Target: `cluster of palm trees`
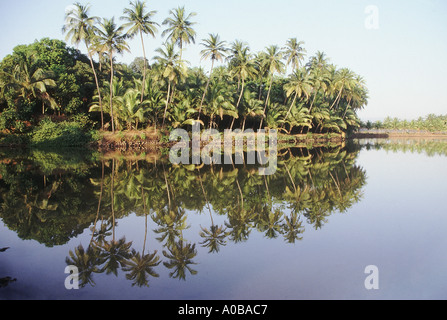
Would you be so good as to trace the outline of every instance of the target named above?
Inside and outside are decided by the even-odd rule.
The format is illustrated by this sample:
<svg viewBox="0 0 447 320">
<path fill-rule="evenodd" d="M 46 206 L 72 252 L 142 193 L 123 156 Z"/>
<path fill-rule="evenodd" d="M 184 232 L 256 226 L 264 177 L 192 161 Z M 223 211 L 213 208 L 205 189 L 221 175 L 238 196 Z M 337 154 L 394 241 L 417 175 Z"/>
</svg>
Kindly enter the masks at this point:
<svg viewBox="0 0 447 320">
<path fill-rule="evenodd" d="M 220 128 L 249 127 L 254 129 L 275 128 L 288 132 L 336 132 L 347 131 L 360 125 L 355 112 L 367 104 L 368 92 L 363 79 L 347 68 L 339 69 L 329 61 L 324 52 L 318 52 L 304 64 L 306 53 L 302 43 L 294 38 L 289 39 L 284 47 L 273 45 L 258 53 L 252 53 L 248 44 L 238 40 L 230 44 L 221 40 L 218 34 L 211 34 L 199 44 L 203 47 L 201 58 L 212 62 L 208 74 L 201 68 L 190 68 L 182 56 L 185 46 L 195 42 L 196 36 L 192 19 L 196 14 L 186 12 L 184 7 L 174 8 L 162 23 L 166 28 L 161 35 L 167 38 L 162 47 L 155 50 L 156 54 L 151 65 L 146 57 L 144 35 L 155 36 L 160 25 L 152 19 L 157 11 L 149 11 L 144 1 L 129 2 L 131 7 L 124 9 L 121 19 L 126 22 L 119 26 L 114 19 L 101 19 L 89 16 L 89 7 L 77 3 L 66 14 L 66 22 L 63 30 L 74 45 L 85 43 L 95 78 L 97 96 L 89 111 L 101 113 L 101 128 L 105 128 L 104 112 L 110 115 L 111 129 L 138 128 L 139 124 L 147 126 L 175 127 L 186 126 L 198 120 L 203 126 Z M 114 57 L 119 53 L 130 50 L 126 40 L 139 35 L 144 55 L 144 65 L 142 77 L 136 77 L 132 86 L 124 86 L 114 74 Z M 110 80 L 107 91 L 97 78 L 93 58 L 96 54 L 107 57 L 110 67 Z M 216 68 L 218 62 L 223 63 Z"/>
</svg>

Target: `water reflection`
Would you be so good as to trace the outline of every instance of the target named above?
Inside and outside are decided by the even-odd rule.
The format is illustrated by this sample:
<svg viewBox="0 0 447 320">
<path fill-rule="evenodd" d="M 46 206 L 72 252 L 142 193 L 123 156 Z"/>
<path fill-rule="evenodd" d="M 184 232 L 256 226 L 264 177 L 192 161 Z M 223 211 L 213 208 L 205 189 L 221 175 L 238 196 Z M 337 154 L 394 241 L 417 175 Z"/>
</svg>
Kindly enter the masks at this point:
<svg viewBox="0 0 447 320">
<path fill-rule="evenodd" d="M 173 166 L 163 159 L 151 161 L 114 157 L 110 159 L 80 152 L 76 156 L 35 151 L 26 155 L 17 155 L 13 158 L 4 158 L 0 165 L 0 216 L 4 224 L 22 239 L 33 239 L 48 247 L 60 246 L 89 230 L 90 241 L 68 249 L 65 264 L 77 266 L 80 272 L 80 286 L 95 286 L 95 274 L 117 275 L 121 272 L 135 286 L 149 286 L 150 278 L 159 277 L 160 267 L 169 270 L 169 277 L 184 280 L 197 274 L 198 246 L 203 247 L 211 254 L 216 254 L 227 244 L 247 241 L 254 230 L 269 239 L 282 238 L 285 243 L 292 244 L 303 239 L 306 226 L 318 229 L 324 226 L 330 215 L 336 212 L 344 212 L 361 199 L 362 190 L 366 183 L 366 173 L 355 161 L 360 148 L 284 149 L 278 161 L 278 170 L 274 176 L 260 176 L 256 167 L 245 165 L 193 166 Z M 132 214 L 145 218 L 143 246 L 138 248 L 124 237 L 116 237 L 117 223 Z M 190 227 L 190 215 L 205 213 L 198 231 L 199 241 L 190 240 L 183 232 Z M 154 223 L 156 239 L 162 248 L 161 252 L 147 247 L 148 222 Z"/>
</svg>

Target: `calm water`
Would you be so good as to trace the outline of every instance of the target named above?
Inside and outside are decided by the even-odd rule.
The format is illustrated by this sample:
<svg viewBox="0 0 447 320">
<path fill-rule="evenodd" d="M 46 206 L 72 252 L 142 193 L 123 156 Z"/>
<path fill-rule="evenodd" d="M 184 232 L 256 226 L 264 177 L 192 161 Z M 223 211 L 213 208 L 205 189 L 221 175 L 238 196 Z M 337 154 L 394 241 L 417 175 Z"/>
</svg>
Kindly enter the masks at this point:
<svg viewBox="0 0 447 320">
<path fill-rule="evenodd" d="M 174 167 L 162 160 L 117 157 L 110 159 L 82 152 L 63 154 L 37 151 L 17 155 L 3 149 L 0 173 L 0 299 L 226 299 L 447 299 L 447 141 L 419 141 L 362 141 L 350 147 L 283 150 L 275 176 L 259 176 L 255 166 Z M 67 265 L 76 265 L 80 271 L 79 290 L 66 290 Z M 376 265 L 379 289 L 367 290 L 365 267 Z"/>
</svg>

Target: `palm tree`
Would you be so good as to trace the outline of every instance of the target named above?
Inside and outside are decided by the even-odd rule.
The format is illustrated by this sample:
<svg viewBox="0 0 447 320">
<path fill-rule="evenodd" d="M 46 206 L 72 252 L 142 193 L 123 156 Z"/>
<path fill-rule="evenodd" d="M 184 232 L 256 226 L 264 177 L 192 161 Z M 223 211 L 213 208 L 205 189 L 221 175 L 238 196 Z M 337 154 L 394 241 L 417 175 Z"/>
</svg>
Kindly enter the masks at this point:
<svg viewBox="0 0 447 320">
<path fill-rule="evenodd" d="M 291 76 L 288 82 L 283 86 L 286 91 L 287 98 L 294 94 L 294 98 L 286 115 L 285 120 L 287 120 L 292 109 L 296 102 L 297 98 L 300 98 L 303 94 L 308 100 L 312 88 L 312 84 L 309 79 L 308 74 L 305 69 L 296 69 Z"/>
<path fill-rule="evenodd" d="M 229 115 L 234 119 L 238 118 L 237 110 L 230 101 L 231 101 L 231 96 L 228 90 L 228 87 L 221 82 L 213 81 L 211 86 L 206 95 L 206 107 L 204 113 L 210 117 L 210 129 L 213 125 L 214 121 L 214 115 L 219 114 L 222 121 L 224 115 Z"/>
<path fill-rule="evenodd" d="M 330 108 L 331 110 L 335 105 L 336 103 L 340 101 L 342 94 L 345 89 L 349 91 L 354 83 L 354 73 L 350 70 L 348 68 L 344 68 L 337 72 L 336 71 L 335 77 L 333 85 L 334 89 L 338 89 L 339 91 L 338 95 L 334 101 Z"/>
<path fill-rule="evenodd" d="M 113 105 L 112 98 L 113 100 L 113 79 L 114 75 L 113 62 L 113 58 L 115 53 L 121 53 L 125 51 L 130 51 L 128 45 L 126 41 L 126 35 L 124 32 L 124 26 L 117 26 L 113 18 L 111 19 L 103 19 L 97 32 L 98 34 L 98 41 L 107 51 L 109 55 L 110 65 L 110 107 L 112 126 L 112 132 L 115 132 Z"/>
<path fill-rule="evenodd" d="M 146 100 L 139 104 L 140 91 L 132 88 L 129 88 L 123 96 L 118 97 L 120 107 L 117 111 L 119 118 L 123 119 L 126 123 L 129 130 L 132 128 L 132 124 L 135 123 L 135 129 L 138 130 L 138 126 L 139 122 L 143 122 L 145 118 L 145 109 L 148 103 Z"/>
<path fill-rule="evenodd" d="M 312 85 L 314 96 L 311 103 L 309 110 L 309 112 L 312 112 L 317 96 L 320 91 L 325 92 L 326 92 L 329 86 L 329 81 L 328 74 L 326 69 L 316 68 L 311 68 L 309 76 L 311 83 L 312 81 Z"/>
<path fill-rule="evenodd" d="M 243 107 L 241 111 L 240 112 L 243 117 L 242 130 L 243 131 L 245 130 L 246 120 L 249 116 L 253 118 L 258 116 L 262 116 L 263 112 L 262 104 L 263 106 L 263 104 L 261 100 L 256 99 L 256 93 L 248 90 L 244 92 L 244 97 L 242 107 Z"/>
<path fill-rule="evenodd" d="M 163 25 L 168 25 L 167 29 L 163 31 L 162 35 L 163 37 L 167 35 L 167 39 L 173 43 L 178 45 L 180 49 L 180 59 L 181 61 L 183 48 L 184 44 L 196 43 L 195 42 L 196 31 L 191 27 L 196 23 L 189 20 L 196 15 L 195 11 L 187 15 L 184 7 L 179 7 L 170 11 L 170 15 L 173 17 L 168 17 L 163 21 Z"/>
<path fill-rule="evenodd" d="M 20 92 L 20 96 L 24 99 L 28 99 L 32 97 L 42 101 L 42 114 L 45 114 L 45 102 L 49 103 L 53 109 L 57 108 L 56 102 L 47 92 L 47 87 L 55 87 L 56 83 L 53 79 L 53 74 L 41 68 L 38 60 L 33 52 L 28 52 L 20 55 L 20 59 L 11 74 L 6 75 L 9 79 L 10 84 L 16 91 Z"/>
<path fill-rule="evenodd" d="M 180 54 L 175 51 L 173 43 L 165 43 L 164 46 L 165 49 L 161 48 L 155 50 L 160 54 L 154 57 L 158 66 L 161 76 L 168 81 L 168 86 L 167 95 L 164 113 L 162 126 L 164 127 L 166 115 L 171 97 L 171 87 L 173 83 L 175 84 L 182 77 L 186 74 L 186 70 L 184 62 L 180 59 Z"/>
<path fill-rule="evenodd" d="M 299 41 L 298 42 L 296 38 L 292 38 L 287 41 L 287 42 L 285 47 L 283 48 L 284 52 L 284 57 L 286 60 L 287 65 L 291 65 L 292 67 L 292 71 L 295 71 L 300 68 L 301 61 L 305 58 L 306 50 L 301 46 L 305 43 L 303 41 Z"/>
<path fill-rule="evenodd" d="M 99 23 L 99 18 L 95 17 L 90 17 L 89 14 L 90 6 L 84 6 L 79 3 L 75 3 L 73 8 L 65 13 L 65 24 L 62 29 L 62 33 L 66 33 L 66 40 L 71 39 L 71 42 L 77 46 L 83 41 L 86 47 L 94 77 L 98 94 L 101 117 L 101 128 L 104 129 L 104 119 L 103 112 L 101 95 L 98 78 L 96 72 L 93 61 L 92 54 L 93 53 L 91 45 L 94 37 L 95 23 Z"/>
<path fill-rule="evenodd" d="M 211 67 L 208 80 L 204 91 L 199 110 L 198 120 L 200 120 L 201 111 L 203 104 L 212 76 L 213 69 L 215 61 L 222 61 L 225 56 L 224 55 L 227 50 L 225 46 L 227 42 L 221 41 L 219 35 L 210 34 L 208 39 L 203 39 L 202 45 L 206 48 L 201 51 L 202 59 L 211 59 Z"/>
<path fill-rule="evenodd" d="M 144 99 L 145 84 L 147 64 L 146 54 L 144 45 L 143 34 L 151 34 L 155 39 L 155 34 L 157 30 L 156 26 L 160 25 L 150 19 L 158 12 L 156 11 L 145 12 L 146 3 L 139 0 L 135 2 L 130 2 L 131 8 L 124 9 L 125 16 L 121 17 L 121 19 L 127 21 L 124 25 L 125 28 L 130 28 L 127 32 L 128 37 L 131 38 L 135 37 L 138 33 L 140 35 L 144 58 L 143 75 L 142 89 L 141 98 L 141 104 Z"/>
<path fill-rule="evenodd" d="M 283 53 L 278 46 L 274 45 L 268 47 L 266 52 L 263 57 L 263 63 L 265 67 L 269 72 L 270 76 L 270 81 L 269 88 L 266 99 L 264 109 L 264 115 L 261 121 L 259 129 L 261 129 L 263 124 L 268 103 L 269 103 L 271 90 L 273 83 L 273 78 L 276 72 L 280 74 L 284 72 L 285 65 L 282 61 Z"/>
<path fill-rule="evenodd" d="M 245 81 L 249 78 L 254 77 L 257 71 L 256 66 L 255 60 L 253 56 L 249 51 L 249 46 L 242 45 L 235 47 L 233 44 L 233 47 L 238 51 L 234 51 L 231 57 L 230 64 L 231 71 L 230 72 L 231 75 L 237 77 L 242 83 L 238 100 L 236 105 L 236 109 L 238 109 L 242 98 L 244 93 L 245 85 Z M 242 44 L 240 41 L 234 44 Z"/>
</svg>

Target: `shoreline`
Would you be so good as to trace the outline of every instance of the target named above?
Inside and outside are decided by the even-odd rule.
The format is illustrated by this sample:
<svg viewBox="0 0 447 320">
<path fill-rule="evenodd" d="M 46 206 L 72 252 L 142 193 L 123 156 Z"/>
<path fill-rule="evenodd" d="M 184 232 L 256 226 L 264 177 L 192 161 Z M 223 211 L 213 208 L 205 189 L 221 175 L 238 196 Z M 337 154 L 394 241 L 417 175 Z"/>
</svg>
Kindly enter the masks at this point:
<svg viewBox="0 0 447 320">
<path fill-rule="evenodd" d="M 383 139 L 402 138 L 421 139 L 425 139 L 429 138 L 432 139 L 434 138 L 447 139 L 447 132 L 426 132 L 428 131 L 418 132 L 403 130 L 400 131 L 395 131 L 373 132 L 358 132 L 353 134 L 348 138 L 353 139 Z"/>
<path fill-rule="evenodd" d="M 295 147 L 321 147 L 344 144 L 347 140 L 366 139 L 447 139 L 447 132 L 439 132 L 415 131 L 402 130 L 398 131 L 382 131 L 370 132 L 366 131 L 353 133 L 349 135 L 332 133 L 328 134 L 312 134 L 314 133 L 292 135 L 284 134 L 278 134 L 278 147 L 282 148 Z M 133 130 L 113 133 L 98 131 L 100 138 L 85 145 L 88 149 L 93 149 L 102 153 L 122 151 L 120 152 L 142 152 L 153 151 L 171 147 L 178 142 L 170 142 L 168 133 L 162 133 L 158 131 L 151 130 L 139 131 Z M 20 139 L 20 143 L 17 140 L 11 143 L 0 143 L 0 148 L 28 148 L 32 146 Z M 208 144 L 208 141 L 201 141 L 202 145 Z M 47 148 L 53 148 L 52 144 L 48 144 Z M 71 149 L 71 146 L 66 147 Z"/>
</svg>

